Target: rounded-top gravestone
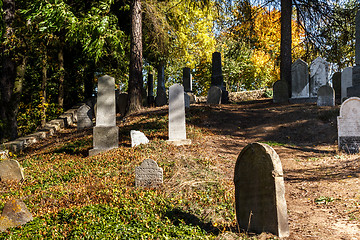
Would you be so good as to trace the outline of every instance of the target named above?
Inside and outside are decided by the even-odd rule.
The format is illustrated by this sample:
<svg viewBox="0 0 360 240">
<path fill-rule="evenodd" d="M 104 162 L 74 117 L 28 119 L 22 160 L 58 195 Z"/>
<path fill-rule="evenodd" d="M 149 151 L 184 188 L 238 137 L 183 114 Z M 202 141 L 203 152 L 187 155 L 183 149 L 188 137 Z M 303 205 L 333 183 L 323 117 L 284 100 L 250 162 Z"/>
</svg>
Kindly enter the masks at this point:
<svg viewBox="0 0 360 240">
<path fill-rule="evenodd" d="M 285 81 L 281 81 L 279 80 L 280 81 L 276 81 L 273 86 L 273 102 L 276 103 L 283 103 L 288 101 L 288 95 L 289 97 L 288 89 L 288 85 Z"/>
<path fill-rule="evenodd" d="M 319 88 L 317 95 L 317 106 L 335 106 L 335 93 L 334 89 L 330 86 L 328 85 L 324 85 Z"/>
</svg>

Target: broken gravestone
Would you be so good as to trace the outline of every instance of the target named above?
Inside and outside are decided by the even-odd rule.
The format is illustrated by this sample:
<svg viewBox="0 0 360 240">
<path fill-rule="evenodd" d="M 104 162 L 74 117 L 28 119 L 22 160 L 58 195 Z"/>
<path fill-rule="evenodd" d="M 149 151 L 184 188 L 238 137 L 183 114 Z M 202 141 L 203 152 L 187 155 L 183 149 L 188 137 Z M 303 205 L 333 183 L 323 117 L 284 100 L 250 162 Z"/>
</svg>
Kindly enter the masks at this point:
<svg viewBox="0 0 360 240">
<path fill-rule="evenodd" d="M 158 187 L 158 186 L 163 184 L 163 169 L 159 167 L 155 161 L 151 159 L 145 159 L 141 164 L 141 165 L 135 168 L 135 186 L 138 187 Z"/>
<path fill-rule="evenodd" d="M 234 178 L 235 190 L 235 201 L 236 217 L 240 228 L 249 231 L 257 233 L 268 232 L 275 234 L 281 238 L 289 236 L 289 230 L 287 208 L 285 197 L 285 190 L 282 167 L 278 154 L 269 145 L 258 143 L 253 143 L 246 146 L 240 153 L 235 166 Z"/>
<path fill-rule="evenodd" d="M 11 200 L 7 202 L 6 202 L 1 216 L 0 217 L 0 232 L 4 231 L 9 228 L 11 227 L 15 227 L 26 224 L 28 222 L 32 221 L 33 219 L 32 215 L 27 208 L 25 204 L 25 203 L 20 200 Z"/>
<path fill-rule="evenodd" d="M 19 182 L 23 180 L 24 178 L 23 170 L 20 165 L 18 161 L 14 160 L 1 160 L 0 163 L 0 180 L 3 181 L 10 181 Z"/>
<path fill-rule="evenodd" d="M 139 131 L 135 130 L 131 130 L 130 132 L 131 140 L 131 146 L 133 147 L 137 146 L 141 144 L 145 144 L 149 143 L 149 141 L 147 137 L 146 138 L 145 134 Z"/>
</svg>

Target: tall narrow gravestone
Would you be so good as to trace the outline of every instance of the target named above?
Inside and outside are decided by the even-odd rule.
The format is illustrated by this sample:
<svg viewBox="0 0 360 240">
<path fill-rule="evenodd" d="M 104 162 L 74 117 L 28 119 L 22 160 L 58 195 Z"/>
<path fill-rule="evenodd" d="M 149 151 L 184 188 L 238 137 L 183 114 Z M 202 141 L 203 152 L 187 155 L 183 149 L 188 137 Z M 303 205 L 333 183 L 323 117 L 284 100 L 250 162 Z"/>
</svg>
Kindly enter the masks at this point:
<svg viewBox="0 0 360 240">
<path fill-rule="evenodd" d="M 352 70 L 352 86 L 347 89 L 347 97 L 360 97 L 360 10 L 359 10 L 356 15 L 355 23 L 356 27 L 355 36 L 355 65 Z"/>
<path fill-rule="evenodd" d="M 298 60 L 293 63 L 291 69 L 291 73 L 292 81 L 291 85 L 292 91 L 292 98 L 309 98 L 309 79 L 308 64 L 299 58 Z"/>
<path fill-rule="evenodd" d="M 145 159 L 140 166 L 135 168 L 135 186 L 138 187 L 157 187 L 163 183 L 163 169 L 159 167 L 158 166 L 158 165 L 154 160 L 150 159 Z"/>
<path fill-rule="evenodd" d="M 338 144 L 339 150 L 342 150 L 348 153 L 358 153 L 360 144 L 360 98 L 356 97 L 351 97 L 343 102 L 340 109 L 340 115 L 337 119 L 338 133 Z"/>
<path fill-rule="evenodd" d="M 341 73 L 341 101 L 343 102 L 348 97 L 347 94 L 347 89 L 352 86 L 352 67 L 346 67 Z"/>
<path fill-rule="evenodd" d="M 153 106 L 155 102 L 154 96 L 153 85 L 153 74 L 149 74 L 148 77 L 147 85 L 148 89 L 147 94 L 147 101 L 149 106 Z"/>
<path fill-rule="evenodd" d="M 177 84 L 173 84 L 169 89 L 169 138 L 168 142 L 177 145 L 181 145 L 190 144 L 192 140 L 186 138 L 185 114 L 184 91 L 183 86 Z"/>
<path fill-rule="evenodd" d="M 324 85 L 319 88 L 317 95 L 317 106 L 335 106 L 335 93 L 334 89 L 330 86 L 328 85 Z"/>
<path fill-rule="evenodd" d="M 187 68 L 183 68 L 183 81 L 184 91 L 187 92 L 192 92 L 192 80 L 191 69 L 186 67 Z"/>
<path fill-rule="evenodd" d="M 341 72 L 335 72 L 332 77 L 333 88 L 335 92 L 335 98 L 336 102 L 341 102 Z"/>
<path fill-rule="evenodd" d="M 285 197 L 285 189 L 281 162 L 276 152 L 269 145 L 258 143 L 253 143 L 246 146 L 240 153 L 235 166 L 234 178 L 235 190 L 235 199 L 236 217 L 240 228 L 249 231 L 259 233 L 266 232 L 270 232 L 282 238 L 289 236 L 289 230 L 287 208 Z"/>
<path fill-rule="evenodd" d="M 98 78 L 98 86 L 96 120 L 96 125 L 93 129 L 93 149 L 89 150 L 89 155 L 92 156 L 104 151 L 110 150 L 118 147 L 118 143 L 119 139 L 118 134 L 118 128 L 116 125 L 116 114 L 115 91 L 115 79 L 107 75 L 106 75 Z"/>
<path fill-rule="evenodd" d="M 329 63 L 320 57 L 318 57 L 311 63 L 310 68 L 310 97 L 317 97 L 317 93 L 320 87 L 327 84 L 328 82 L 329 67 L 330 67 Z"/>
<path fill-rule="evenodd" d="M 211 86 L 215 86 L 219 87 L 222 91 L 221 103 L 227 103 L 228 101 L 228 93 L 224 85 L 224 80 L 222 72 L 221 53 L 218 52 L 214 52 L 212 55 L 212 69 L 211 82 Z M 208 98 L 210 93 L 209 91 Z"/>
</svg>

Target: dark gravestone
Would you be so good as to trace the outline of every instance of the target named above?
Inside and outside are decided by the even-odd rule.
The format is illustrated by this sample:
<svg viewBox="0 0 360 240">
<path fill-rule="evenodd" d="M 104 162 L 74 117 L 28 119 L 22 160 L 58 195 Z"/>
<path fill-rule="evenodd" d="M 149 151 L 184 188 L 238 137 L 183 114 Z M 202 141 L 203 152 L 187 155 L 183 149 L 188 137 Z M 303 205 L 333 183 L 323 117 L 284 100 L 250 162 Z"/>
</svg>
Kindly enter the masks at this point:
<svg viewBox="0 0 360 240">
<path fill-rule="evenodd" d="M 167 98 L 165 86 L 164 65 L 159 65 L 157 69 L 158 73 L 157 78 L 158 79 L 157 86 L 157 92 L 156 99 L 155 97 L 156 106 L 162 106 L 167 104 Z"/>
<path fill-rule="evenodd" d="M 276 103 L 283 103 L 288 102 L 289 97 L 288 88 L 288 84 L 284 81 L 276 81 L 273 86 L 273 102 Z"/>
<path fill-rule="evenodd" d="M 187 92 L 192 92 L 192 80 L 191 69 L 186 67 L 187 68 L 183 68 L 183 81 L 184 91 Z"/>
<path fill-rule="evenodd" d="M 222 72 L 222 68 L 221 53 L 217 52 L 214 52 L 212 55 L 212 69 L 211 82 L 211 86 L 216 86 L 220 88 L 222 90 L 221 103 L 227 103 L 229 99 L 228 94 L 228 92 L 224 83 L 224 80 Z"/>
<path fill-rule="evenodd" d="M 234 178 L 235 190 L 235 199 L 236 217 L 240 228 L 249 231 L 259 233 L 266 232 L 270 232 L 280 237 L 285 237 L 289 236 L 289 230 L 287 208 L 285 197 L 285 190 L 282 167 L 279 157 L 275 151 L 269 145 L 258 143 L 253 143 L 246 146 L 240 153 L 235 166 Z"/>
<path fill-rule="evenodd" d="M 291 74 L 292 80 L 291 84 L 292 92 L 292 98 L 309 98 L 309 77 L 308 64 L 299 58 L 298 60 L 293 63 L 291 69 Z"/>
<path fill-rule="evenodd" d="M 324 85 L 319 88 L 317 95 L 317 106 L 335 106 L 335 93 L 334 89 L 330 86 L 328 85 Z"/>
<path fill-rule="evenodd" d="M 345 101 L 347 97 L 347 89 L 352 86 L 352 67 L 346 67 L 341 73 L 341 102 Z"/>
<path fill-rule="evenodd" d="M 347 97 L 360 97 L 360 47 L 360 10 L 359 10 L 356 15 L 355 24 L 355 30 L 356 28 L 355 35 L 355 62 L 356 66 L 353 67 L 352 78 L 352 87 L 347 88 Z"/>
<path fill-rule="evenodd" d="M 159 167 L 155 161 L 151 159 L 145 159 L 140 166 L 135 168 L 135 186 L 138 187 L 157 187 L 163 184 L 163 169 Z"/>
<path fill-rule="evenodd" d="M 335 95 L 335 100 L 338 102 L 342 101 L 341 100 L 341 72 L 335 72 L 332 77 L 333 89 L 334 87 Z"/>
<path fill-rule="evenodd" d="M 83 104 L 77 111 L 77 129 L 80 130 L 86 128 L 93 127 L 93 120 L 92 122 L 93 116 L 93 110 L 89 105 L 85 104 Z"/>
<path fill-rule="evenodd" d="M 221 104 L 222 102 L 222 92 L 221 88 L 216 86 L 211 86 L 208 92 L 207 101 L 208 104 Z"/>
<path fill-rule="evenodd" d="M 126 112 L 127 108 L 128 97 L 128 93 L 119 93 L 117 100 L 117 104 L 118 112 L 122 115 L 120 116 L 124 116 Z"/>
<path fill-rule="evenodd" d="M 148 86 L 147 96 L 147 100 L 148 106 L 153 106 L 155 102 L 154 96 L 153 85 L 153 76 L 154 75 L 150 74 L 148 76 L 147 88 Z"/>
</svg>

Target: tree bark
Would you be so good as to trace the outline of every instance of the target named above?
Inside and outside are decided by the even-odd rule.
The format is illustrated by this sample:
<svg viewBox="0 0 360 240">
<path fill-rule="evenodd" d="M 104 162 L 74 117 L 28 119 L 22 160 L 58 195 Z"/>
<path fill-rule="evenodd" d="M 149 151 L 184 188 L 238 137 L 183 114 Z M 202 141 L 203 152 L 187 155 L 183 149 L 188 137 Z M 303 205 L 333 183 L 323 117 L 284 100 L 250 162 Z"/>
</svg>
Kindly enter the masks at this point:
<svg viewBox="0 0 360 240">
<path fill-rule="evenodd" d="M 289 97 L 291 97 L 291 68 L 292 60 L 291 52 L 292 38 L 291 27 L 292 5 L 292 0 L 281 0 L 281 35 L 280 58 L 280 80 L 288 83 Z"/>
<path fill-rule="evenodd" d="M 60 48 L 58 54 L 59 72 L 59 80 L 58 97 L 58 103 L 60 108 L 63 108 L 64 104 L 64 78 L 65 74 L 64 65 L 64 56 L 63 49 L 64 47 L 62 43 L 60 46 Z"/>
<path fill-rule="evenodd" d="M 128 89 L 129 98 L 128 103 L 128 113 L 136 112 L 142 108 L 142 90 L 143 86 L 142 65 L 142 49 L 143 51 L 142 42 L 142 25 L 141 0 L 132 0 L 131 5 L 131 41 L 130 64 L 130 69 Z"/>
<path fill-rule="evenodd" d="M 3 42 L 2 47 L 2 69 L 0 79 L 0 115 L 1 119 L 0 124 L 0 140 L 8 137 L 11 141 L 17 137 L 17 132 L 16 115 L 14 110 L 14 106 L 12 102 L 13 90 L 16 78 L 16 64 L 14 58 L 14 53 L 10 50 L 11 48 L 12 41 L 15 37 L 14 32 L 12 25 L 14 21 L 15 13 L 15 0 L 3 0 L 3 17 L 5 30 L 4 37 L 7 41 L 7 44 Z"/>
</svg>

